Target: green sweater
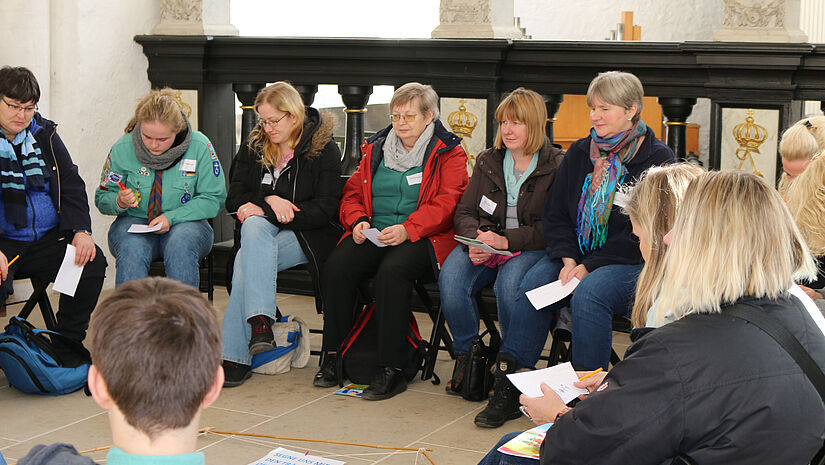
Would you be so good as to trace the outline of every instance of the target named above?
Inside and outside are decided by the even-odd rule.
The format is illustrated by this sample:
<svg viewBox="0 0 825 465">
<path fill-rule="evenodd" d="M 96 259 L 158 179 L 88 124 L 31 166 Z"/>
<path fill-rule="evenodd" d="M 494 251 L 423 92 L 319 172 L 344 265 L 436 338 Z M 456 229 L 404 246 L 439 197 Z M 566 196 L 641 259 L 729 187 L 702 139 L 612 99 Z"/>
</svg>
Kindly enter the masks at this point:
<svg viewBox="0 0 825 465">
<path fill-rule="evenodd" d="M 372 226 L 380 230 L 392 225 L 403 223 L 411 213 L 416 210 L 421 183 L 423 170 L 421 166 L 412 168 L 402 173 L 387 168 L 382 160 L 373 178 L 372 187 L 373 219 Z"/>
<path fill-rule="evenodd" d="M 174 165 L 164 170 L 162 180 L 162 195 L 161 210 L 172 226 L 183 222 L 214 218 L 224 204 L 226 197 L 226 185 L 222 168 L 212 145 L 206 136 L 194 130 L 189 147 L 181 159 Z M 95 204 L 100 212 L 107 215 L 127 215 L 140 218 L 146 218 L 151 188 L 155 177 L 155 171 L 146 167 L 137 160 L 132 143 L 131 133 L 122 136 L 113 146 L 103 168 L 100 183 L 95 194 Z M 116 179 L 120 180 L 126 187 L 140 193 L 140 199 L 138 207 L 123 209 L 117 206 L 116 201 L 119 189 Z"/>
</svg>

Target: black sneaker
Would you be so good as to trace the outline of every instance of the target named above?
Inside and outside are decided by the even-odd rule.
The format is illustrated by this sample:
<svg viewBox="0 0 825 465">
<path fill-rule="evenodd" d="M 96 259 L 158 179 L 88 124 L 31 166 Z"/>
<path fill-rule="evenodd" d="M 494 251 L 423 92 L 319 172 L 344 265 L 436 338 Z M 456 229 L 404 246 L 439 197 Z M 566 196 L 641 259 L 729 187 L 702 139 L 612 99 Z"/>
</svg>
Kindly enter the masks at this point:
<svg viewBox="0 0 825 465">
<path fill-rule="evenodd" d="M 241 386 L 252 374 L 250 365 L 245 365 L 234 362 L 223 360 L 222 365 L 224 370 L 225 378 L 223 386 L 227 388 Z"/>
<path fill-rule="evenodd" d="M 372 401 L 388 399 L 405 391 L 407 387 L 407 382 L 402 372 L 392 368 L 384 367 L 372 381 L 368 387 L 362 392 L 362 399 Z"/>
<path fill-rule="evenodd" d="M 249 344 L 249 354 L 253 355 L 265 352 L 275 348 L 274 337 L 270 320 L 266 315 L 257 315 L 247 320 L 252 327 L 252 332 Z"/>
<path fill-rule="evenodd" d="M 321 367 L 314 377 L 313 385 L 317 387 L 326 388 L 338 385 L 337 370 L 337 354 L 325 354 Z"/>
</svg>

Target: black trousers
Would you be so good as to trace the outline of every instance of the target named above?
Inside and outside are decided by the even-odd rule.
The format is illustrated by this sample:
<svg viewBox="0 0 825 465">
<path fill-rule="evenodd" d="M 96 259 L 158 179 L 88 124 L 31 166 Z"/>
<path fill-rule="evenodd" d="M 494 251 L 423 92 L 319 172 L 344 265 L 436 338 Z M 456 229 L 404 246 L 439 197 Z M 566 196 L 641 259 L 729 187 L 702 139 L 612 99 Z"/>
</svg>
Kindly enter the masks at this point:
<svg viewBox="0 0 825 465">
<path fill-rule="evenodd" d="M 414 281 L 433 275 L 428 242 L 425 238 L 414 243 L 407 241 L 397 246 L 380 248 L 367 241 L 359 245 L 354 243 L 351 236 L 344 239 L 332 252 L 325 263 L 322 273 L 322 289 L 325 304 L 323 350 L 336 352 L 353 325 L 356 312 L 358 286 L 366 279 L 374 277 L 375 317 L 378 331 L 378 356 L 383 366 L 397 368 L 403 367 L 404 344 L 411 312 L 410 304 Z"/>
<path fill-rule="evenodd" d="M 9 269 L 8 279 L 0 285 L 0 298 L 4 302 L 13 291 L 12 281 L 16 279 L 35 278 L 50 282 L 54 280 L 62 263 L 66 248 L 70 241 L 60 236 L 57 229 L 53 229 L 35 242 L 23 242 L 0 238 L 0 249 L 10 262 L 19 253 L 19 258 Z M 96 305 L 104 281 L 107 262 L 104 253 L 97 245 L 95 259 L 85 265 L 74 298 L 61 293 L 57 318 L 57 331 L 74 340 L 80 341 L 84 339 L 90 316 Z"/>
</svg>

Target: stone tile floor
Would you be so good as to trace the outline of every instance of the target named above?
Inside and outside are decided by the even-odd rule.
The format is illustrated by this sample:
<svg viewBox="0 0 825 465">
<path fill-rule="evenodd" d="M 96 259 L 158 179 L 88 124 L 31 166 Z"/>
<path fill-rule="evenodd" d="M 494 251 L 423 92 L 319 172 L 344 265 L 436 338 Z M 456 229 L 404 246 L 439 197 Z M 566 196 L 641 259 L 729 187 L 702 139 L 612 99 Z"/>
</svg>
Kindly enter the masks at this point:
<svg viewBox="0 0 825 465">
<path fill-rule="evenodd" d="M 335 388 L 321 389 L 311 386 L 319 359 L 314 355 L 306 368 L 275 376 L 255 375 L 242 386 L 224 390 L 215 405 L 204 412 L 200 427 L 213 427 L 219 430 L 301 438 L 333 440 L 387 446 L 431 449 L 430 456 L 437 465 L 476 464 L 503 433 L 530 428 L 531 424 L 525 417 L 514 420 L 497 429 L 482 429 L 473 425 L 473 418 L 484 406 L 485 402 L 473 403 L 445 393 L 443 386 L 419 379 L 410 384 L 407 392 L 386 401 L 370 402 L 333 394 Z M 55 397 L 27 395 L 9 387 L 0 372 L 0 451 L 12 464 L 38 443 L 71 442 L 81 451 L 109 445 L 111 441 L 106 413 L 81 392 Z M 243 465 L 253 462 L 279 446 L 293 450 L 344 461 L 350 464 L 427 464 L 427 459 L 415 452 L 398 452 L 344 445 L 245 437 L 229 437 L 209 433 L 201 436 L 197 446 L 205 453 L 207 465 L 232 464 Z M 305 296 L 279 295 L 279 306 L 283 313 L 299 315 L 314 328 L 322 327 L 322 318 L 316 314 L 313 299 Z M 449 355 L 441 351 L 435 372 L 444 380 L 453 371 Z M 217 288 L 214 305 L 221 318 L 228 299 L 225 289 Z M 617 353 L 622 354 L 629 342 L 626 335 L 615 333 L 613 342 Z M 426 315 L 417 314 L 423 336 L 429 336 L 431 324 Z M 105 450 L 88 454 L 99 463 L 105 463 Z M 311 345 L 314 350 L 320 348 L 320 335 L 312 335 Z M 36 309 L 31 320 L 43 327 Z M 9 308 L 9 315 L 16 314 L 20 306 Z M 0 317 L 0 325 L 5 326 L 8 317 Z"/>
</svg>

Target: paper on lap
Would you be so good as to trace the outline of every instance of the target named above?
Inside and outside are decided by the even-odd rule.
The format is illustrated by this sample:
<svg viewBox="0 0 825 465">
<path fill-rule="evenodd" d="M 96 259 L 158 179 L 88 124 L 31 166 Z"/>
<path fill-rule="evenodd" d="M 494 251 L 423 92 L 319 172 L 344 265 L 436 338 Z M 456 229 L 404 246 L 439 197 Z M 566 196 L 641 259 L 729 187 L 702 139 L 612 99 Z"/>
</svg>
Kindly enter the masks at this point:
<svg viewBox="0 0 825 465">
<path fill-rule="evenodd" d="M 526 292 L 526 296 L 533 306 L 538 310 L 557 302 L 561 300 L 573 292 L 579 283 L 580 279 L 573 277 L 566 285 L 562 285 L 560 280 L 555 281 Z"/>
<path fill-rule="evenodd" d="M 371 242 L 378 247 L 385 247 L 388 245 L 379 241 L 377 238 L 382 233 L 376 228 L 369 228 L 367 229 L 361 230 L 361 233 Z"/>
<path fill-rule="evenodd" d="M 487 253 L 490 253 L 507 256 L 513 256 L 512 252 L 505 250 L 500 250 L 493 248 L 485 243 L 476 239 L 469 238 L 464 236 L 454 235 L 455 240 L 465 245 L 478 248 L 482 250 Z"/>
<path fill-rule="evenodd" d="M 579 380 L 570 362 L 564 363 L 543 369 L 511 374 L 506 376 L 517 389 L 528 397 L 541 397 L 544 395 L 541 390 L 540 385 L 544 383 L 551 387 L 559 396 L 565 404 L 569 402 L 580 395 L 589 393 L 586 389 L 578 388 L 573 386 L 574 382 Z"/>
<path fill-rule="evenodd" d="M 162 228 L 162 223 L 160 222 L 150 228 L 148 225 L 136 224 L 131 225 L 127 231 L 131 233 L 148 233 L 158 231 Z"/>
</svg>

